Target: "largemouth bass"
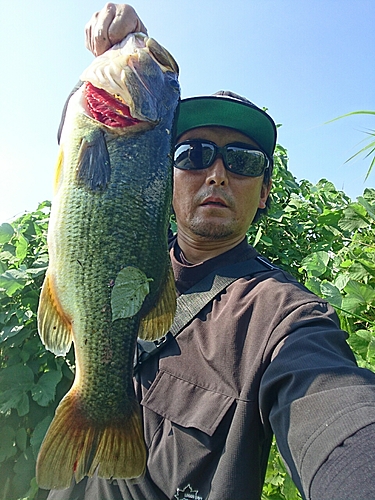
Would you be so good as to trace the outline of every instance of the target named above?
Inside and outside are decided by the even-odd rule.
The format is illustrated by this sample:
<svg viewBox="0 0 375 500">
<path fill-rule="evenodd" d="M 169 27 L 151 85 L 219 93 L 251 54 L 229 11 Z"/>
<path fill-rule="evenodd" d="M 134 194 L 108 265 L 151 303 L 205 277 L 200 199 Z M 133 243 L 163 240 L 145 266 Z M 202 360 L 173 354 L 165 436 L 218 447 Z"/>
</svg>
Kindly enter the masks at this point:
<svg viewBox="0 0 375 500">
<path fill-rule="evenodd" d="M 137 478 L 145 472 L 146 457 L 140 409 L 135 397 L 132 379 L 133 362 L 137 335 L 150 341 L 164 335 L 172 323 L 176 305 L 175 287 L 167 247 L 167 231 L 170 212 L 172 183 L 171 145 L 173 120 L 179 97 L 178 68 L 172 56 L 154 40 L 142 34 L 133 34 L 94 61 L 81 76 L 83 84 L 70 98 L 62 132 L 48 235 L 49 265 L 41 294 L 38 312 L 38 327 L 41 338 L 46 347 L 57 355 L 65 355 L 74 342 L 76 369 L 73 386 L 59 405 L 41 447 L 37 462 L 37 481 L 40 487 L 48 489 L 68 488 L 74 475 L 76 482 L 98 470 L 98 476 L 106 478 Z"/>
</svg>

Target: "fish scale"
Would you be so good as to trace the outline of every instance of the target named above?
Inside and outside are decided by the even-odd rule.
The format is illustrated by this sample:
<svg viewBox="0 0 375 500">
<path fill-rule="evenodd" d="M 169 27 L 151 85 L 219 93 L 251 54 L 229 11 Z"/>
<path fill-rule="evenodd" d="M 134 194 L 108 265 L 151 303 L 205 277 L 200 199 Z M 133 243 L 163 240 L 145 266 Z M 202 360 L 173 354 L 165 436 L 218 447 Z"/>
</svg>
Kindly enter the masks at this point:
<svg viewBox="0 0 375 500">
<path fill-rule="evenodd" d="M 38 327 L 41 338 L 47 348 L 59 355 L 65 355 L 73 341 L 76 361 L 75 379 L 72 388 L 61 402 L 44 440 L 37 461 L 37 482 L 41 488 L 58 489 L 69 487 L 73 477 L 78 481 L 97 472 L 101 478 L 134 478 L 143 475 L 146 464 L 146 452 L 142 432 L 141 413 L 135 398 L 132 377 L 133 362 L 137 335 L 149 340 L 163 336 L 171 325 L 176 305 L 174 283 L 167 246 L 167 234 L 172 192 L 171 137 L 172 123 L 179 96 L 176 71 L 178 67 L 170 54 L 153 40 L 141 34 L 131 36 L 96 60 L 84 73 L 85 84 L 70 98 L 61 139 L 61 146 L 56 173 L 56 192 L 53 200 L 48 236 L 50 261 L 41 295 L 38 312 Z M 116 94 L 120 94 L 119 108 L 120 118 L 110 123 L 124 123 L 122 105 L 132 117 L 127 127 L 110 127 L 96 118 L 105 115 L 107 102 L 110 117 L 117 107 L 112 105 Z M 94 113 L 93 107 L 97 98 L 100 114 Z M 113 75 L 107 82 L 102 75 Z M 146 90 L 151 86 L 157 93 Z"/>
</svg>

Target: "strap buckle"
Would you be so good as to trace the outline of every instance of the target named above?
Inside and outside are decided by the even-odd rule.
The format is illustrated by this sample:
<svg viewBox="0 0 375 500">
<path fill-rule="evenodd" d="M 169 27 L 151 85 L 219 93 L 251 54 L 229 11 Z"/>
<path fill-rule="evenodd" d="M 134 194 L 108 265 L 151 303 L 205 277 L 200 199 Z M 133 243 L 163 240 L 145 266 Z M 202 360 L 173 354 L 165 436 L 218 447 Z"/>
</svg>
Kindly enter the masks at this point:
<svg viewBox="0 0 375 500">
<path fill-rule="evenodd" d="M 139 367 L 159 350 L 169 339 L 171 335 L 168 331 L 167 334 L 160 338 L 152 342 L 137 338 L 137 345 L 135 354 L 134 365 L 134 373 L 138 372 Z"/>
</svg>

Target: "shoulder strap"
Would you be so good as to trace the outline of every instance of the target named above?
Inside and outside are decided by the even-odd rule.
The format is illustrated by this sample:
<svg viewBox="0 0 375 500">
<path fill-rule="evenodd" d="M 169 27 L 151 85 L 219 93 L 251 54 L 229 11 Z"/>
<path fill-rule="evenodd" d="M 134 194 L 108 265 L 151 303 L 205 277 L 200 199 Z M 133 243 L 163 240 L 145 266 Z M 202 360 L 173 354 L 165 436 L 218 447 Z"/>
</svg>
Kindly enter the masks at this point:
<svg viewBox="0 0 375 500">
<path fill-rule="evenodd" d="M 197 283 L 181 296 L 177 298 L 177 307 L 174 321 L 168 333 L 162 338 L 154 342 L 148 342 L 138 338 L 137 345 L 137 358 L 134 368 L 134 372 L 138 371 L 140 365 L 161 348 L 171 336 L 176 337 L 198 313 L 220 293 L 232 283 L 241 277 L 248 276 L 252 276 L 260 272 L 279 269 L 259 255 L 254 258 L 217 269 Z"/>
<path fill-rule="evenodd" d="M 186 325 L 212 300 L 227 287 L 232 283 L 241 277 L 254 275 L 256 273 L 277 268 L 258 255 L 255 258 L 220 268 L 209 274 L 177 299 L 177 308 L 174 321 L 170 329 L 173 336 L 177 336 Z"/>
</svg>

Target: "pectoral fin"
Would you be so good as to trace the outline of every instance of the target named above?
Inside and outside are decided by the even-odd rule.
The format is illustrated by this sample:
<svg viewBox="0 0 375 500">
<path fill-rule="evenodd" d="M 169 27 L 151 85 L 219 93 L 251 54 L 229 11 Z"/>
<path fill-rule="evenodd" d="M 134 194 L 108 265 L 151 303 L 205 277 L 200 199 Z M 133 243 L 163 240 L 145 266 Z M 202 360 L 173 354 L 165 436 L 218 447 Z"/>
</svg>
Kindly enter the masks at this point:
<svg viewBox="0 0 375 500">
<path fill-rule="evenodd" d="M 64 314 L 60 306 L 53 288 L 51 280 L 48 271 L 41 292 L 38 310 L 38 329 L 40 337 L 46 348 L 55 354 L 64 356 L 69 350 L 71 345 L 72 339 L 71 323 Z"/>
<path fill-rule="evenodd" d="M 142 339 L 150 341 L 156 340 L 166 334 L 171 326 L 172 325 L 176 309 L 176 293 L 174 277 L 172 268 L 170 268 L 164 289 L 157 303 L 145 317 L 141 321 L 138 336 Z"/>
<path fill-rule="evenodd" d="M 105 189 L 110 179 L 111 172 L 110 159 L 103 131 L 101 130 L 97 130 L 87 137 L 83 138 L 80 149 L 79 154 L 77 172 L 77 182 L 92 191 L 100 191 Z"/>
</svg>

